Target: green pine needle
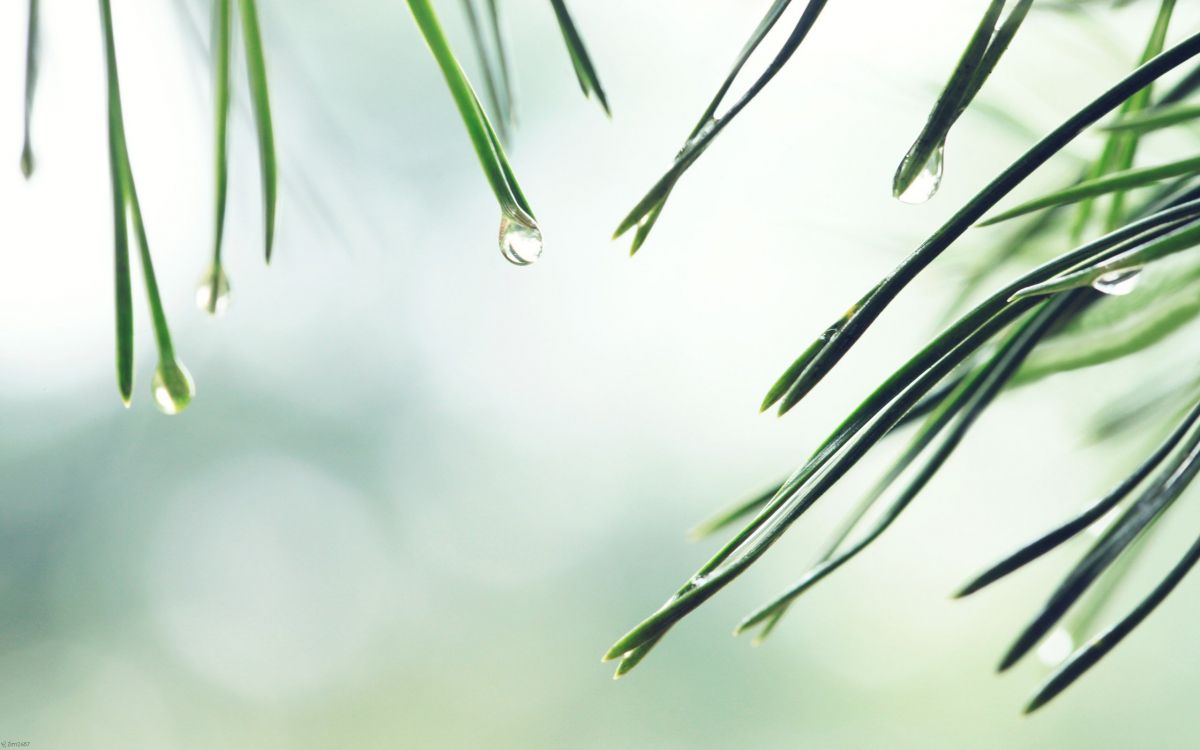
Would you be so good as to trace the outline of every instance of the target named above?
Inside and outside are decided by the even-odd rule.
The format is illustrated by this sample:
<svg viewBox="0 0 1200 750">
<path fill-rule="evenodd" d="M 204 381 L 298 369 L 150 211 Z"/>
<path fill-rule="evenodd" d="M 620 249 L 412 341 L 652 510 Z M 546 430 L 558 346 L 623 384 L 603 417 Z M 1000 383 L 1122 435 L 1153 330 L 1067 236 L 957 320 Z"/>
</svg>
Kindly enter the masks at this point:
<svg viewBox="0 0 1200 750">
<path fill-rule="evenodd" d="M 277 192 L 277 167 L 265 56 L 259 22 L 256 0 L 238 0 L 250 93 L 257 134 L 263 199 L 263 217 L 265 259 L 269 263 L 273 253 Z"/>
</svg>

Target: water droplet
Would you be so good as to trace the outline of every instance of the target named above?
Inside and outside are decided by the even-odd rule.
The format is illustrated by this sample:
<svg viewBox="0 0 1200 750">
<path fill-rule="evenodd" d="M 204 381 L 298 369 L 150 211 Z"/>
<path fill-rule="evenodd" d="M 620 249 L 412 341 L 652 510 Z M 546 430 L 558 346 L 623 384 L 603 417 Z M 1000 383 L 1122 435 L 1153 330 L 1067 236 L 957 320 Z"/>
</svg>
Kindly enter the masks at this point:
<svg viewBox="0 0 1200 750">
<path fill-rule="evenodd" d="M 183 411 L 190 403 L 195 393 L 195 387 L 191 375 L 183 365 L 176 360 L 171 360 L 166 362 L 160 362 L 153 377 L 152 388 L 153 397 L 156 405 L 163 414 L 173 415 Z"/>
<path fill-rule="evenodd" d="M 919 204 L 928 201 L 937 191 L 940 185 L 944 170 L 944 156 L 945 144 L 938 145 L 920 171 L 906 188 L 898 192 L 894 192 L 896 198 L 902 202 L 910 204 Z M 909 164 L 907 155 L 902 162 L 899 172 L 903 173 Z"/>
<path fill-rule="evenodd" d="M 502 216 L 499 232 L 499 241 L 500 249 L 505 259 L 518 266 L 530 265 L 539 259 L 543 250 L 543 237 L 537 226 L 529 220 L 510 216 L 506 211 Z"/>
<path fill-rule="evenodd" d="M 27 180 L 31 177 L 34 170 L 34 159 L 32 151 L 27 144 L 23 149 L 20 161 L 20 168 L 23 176 Z"/>
<path fill-rule="evenodd" d="M 201 278 L 197 287 L 196 296 L 196 303 L 199 309 L 215 317 L 223 314 L 230 304 L 230 286 L 228 278 L 222 266 L 214 264 Z"/>
<path fill-rule="evenodd" d="M 1039 660 L 1044 664 L 1051 667 L 1058 666 L 1070 656 L 1074 649 L 1075 643 L 1071 635 L 1063 628 L 1055 628 L 1043 641 L 1037 649 L 1036 653 Z"/>
<path fill-rule="evenodd" d="M 1093 288 L 1107 295 L 1120 296 L 1128 295 L 1135 290 L 1139 283 L 1141 271 L 1140 269 L 1126 269 L 1107 273 L 1096 279 L 1092 284 Z"/>
</svg>

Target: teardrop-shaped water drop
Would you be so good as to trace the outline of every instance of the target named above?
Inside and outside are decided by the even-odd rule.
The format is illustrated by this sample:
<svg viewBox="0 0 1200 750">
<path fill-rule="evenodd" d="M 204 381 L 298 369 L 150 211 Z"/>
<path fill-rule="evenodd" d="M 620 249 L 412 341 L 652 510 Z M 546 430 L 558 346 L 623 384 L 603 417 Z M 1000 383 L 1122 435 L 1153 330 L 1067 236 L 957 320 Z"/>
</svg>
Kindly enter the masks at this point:
<svg viewBox="0 0 1200 750">
<path fill-rule="evenodd" d="M 34 170 L 34 157 L 31 149 L 27 143 L 22 152 L 20 162 L 20 167 L 23 177 L 27 180 L 31 178 Z"/>
<path fill-rule="evenodd" d="M 1068 658 L 1074 650 L 1075 646 L 1074 637 L 1064 628 L 1058 627 L 1048 634 L 1038 647 L 1036 653 L 1039 660 L 1047 666 L 1056 667 Z"/>
<path fill-rule="evenodd" d="M 160 362 L 155 372 L 152 383 L 152 390 L 154 402 L 160 411 L 168 415 L 177 414 L 187 408 L 195 394 L 195 387 L 191 375 L 183 365 L 176 360 Z"/>
<path fill-rule="evenodd" d="M 505 259 L 518 266 L 530 265 L 539 259 L 543 250 L 543 237 L 536 224 L 510 216 L 506 211 L 502 216 L 499 231 L 499 247 Z"/>
<path fill-rule="evenodd" d="M 940 185 L 944 170 L 944 154 L 945 146 L 944 142 L 937 146 L 919 172 L 906 188 L 894 193 L 896 198 L 902 202 L 910 204 L 919 204 L 928 201 L 937 191 Z M 901 174 L 906 171 L 908 159 L 907 155 L 900 169 Z"/>
<path fill-rule="evenodd" d="M 230 286 L 228 278 L 222 266 L 215 263 L 201 278 L 197 286 L 196 297 L 196 303 L 199 309 L 215 317 L 224 313 L 230 304 Z"/>
<path fill-rule="evenodd" d="M 1118 296 L 1128 295 L 1136 289 L 1140 280 L 1141 269 L 1126 269 L 1107 273 L 1096 279 L 1092 284 L 1093 288 L 1107 295 Z"/>
</svg>

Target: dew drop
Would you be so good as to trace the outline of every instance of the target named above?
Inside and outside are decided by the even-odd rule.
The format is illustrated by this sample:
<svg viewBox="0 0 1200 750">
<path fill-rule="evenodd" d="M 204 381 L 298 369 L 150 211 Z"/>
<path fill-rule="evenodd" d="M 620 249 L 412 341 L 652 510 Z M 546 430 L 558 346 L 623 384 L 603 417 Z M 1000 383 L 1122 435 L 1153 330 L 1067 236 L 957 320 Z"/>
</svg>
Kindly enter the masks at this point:
<svg viewBox="0 0 1200 750">
<path fill-rule="evenodd" d="M 1073 639 L 1066 629 L 1060 627 L 1052 631 L 1037 648 L 1036 654 L 1039 660 L 1044 664 L 1051 667 L 1057 666 L 1067 659 L 1074 649 L 1075 644 Z"/>
<path fill-rule="evenodd" d="M 1126 269 L 1107 273 L 1096 279 L 1092 284 L 1093 288 L 1107 295 L 1118 296 L 1128 295 L 1135 290 L 1139 283 L 1141 271 L 1140 269 Z"/>
<path fill-rule="evenodd" d="M 183 365 L 176 360 L 171 360 L 166 362 L 160 362 L 155 372 L 152 383 L 153 398 L 158 409 L 165 414 L 170 415 L 177 414 L 187 408 L 195 394 L 195 387 L 191 375 Z"/>
<path fill-rule="evenodd" d="M 230 286 L 228 278 L 222 266 L 215 263 L 202 277 L 197 285 L 196 296 L 196 303 L 199 309 L 214 317 L 222 315 L 230 305 Z"/>
<path fill-rule="evenodd" d="M 505 212 L 502 216 L 499 231 L 499 246 L 504 258 L 515 265 L 521 266 L 530 265 L 539 259 L 543 250 L 543 237 L 535 223 L 514 217 Z"/>
<path fill-rule="evenodd" d="M 23 177 L 27 180 L 31 178 L 34 170 L 34 159 L 32 151 L 27 144 L 22 151 L 20 162 L 20 167 Z"/>
<path fill-rule="evenodd" d="M 910 204 L 920 204 L 929 200 L 937 191 L 940 185 L 944 170 L 944 154 L 945 146 L 942 142 L 936 148 L 920 171 L 907 187 L 902 190 L 894 191 L 895 197 L 902 202 Z M 898 174 L 906 171 L 908 160 L 907 155 L 899 168 Z"/>
</svg>

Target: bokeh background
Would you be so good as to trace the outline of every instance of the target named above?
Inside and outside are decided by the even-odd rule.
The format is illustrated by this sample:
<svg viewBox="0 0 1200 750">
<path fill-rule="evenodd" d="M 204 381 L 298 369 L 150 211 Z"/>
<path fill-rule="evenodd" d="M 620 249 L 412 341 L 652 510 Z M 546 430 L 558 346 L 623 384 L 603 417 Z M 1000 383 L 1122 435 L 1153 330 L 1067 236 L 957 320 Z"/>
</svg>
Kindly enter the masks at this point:
<svg viewBox="0 0 1200 750">
<path fill-rule="evenodd" d="M 792 580 L 883 462 L 875 457 L 825 500 L 754 570 L 676 629 L 635 673 L 615 684 L 598 656 L 700 564 L 712 545 L 688 543 L 683 532 L 711 511 L 786 474 L 866 391 L 938 327 L 965 268 L 1003 234 L 975 231 L 917 282 L 808 401 L 783 420 L 756 414 L 761 392 L 814 334 L 1030 143 L 1134 64 L 1157 3 L 1091 4 L 1083 17 L 1037 10 L 948 145 L 945 187 L 929 204 L 913 207 L 890 199 L 890 177 L 977 21 L 983 2 L 850 0 L 833 1 L 797 57 L 680 183 L 645 249 L 633 260 L 610 230 L 667 164 L 766 5 L 744 0 L 619 0 L 571 3 L 613 105 L 612 121 L 580 96 L 548 3 L 504 3 L 520 97 L 513 161 L 544 227 L 548 249 L 536 267 L 514 269 L 496 251 L 497 211 L 439 75 L 400 0 L 262 0 L 283 181 L 275 262 L 261 263 L 257 164 L 241 68 L 237 69 L 227 251 L 234 303 L 222 319 L 207 319 L 192 302 L 212 242 L 206 2 L 113 0 L 132 161 L 177 348 L 199 385 L 193 407 L 175 419 L 157 414 L 148 395 L 154 360 L 146 309 L 138 309 L 138 382 L 132 410 L 121 408 L 113 381 L 111 231 L 99 24 L 95 2 L 43 0 L 43 66 L 33 126 L 39 170 L 27 184 L 18 173 L 25 3 L 8 0 L 0 15 L 0 199 L 5 223 L 0 355 L 0 739 L 43 748 L 801 748 L 1192 748 L 1198 590 L 1193 580 L 1088 677 L 1037 717 L 1021 718 L 1020 706 L 1049 670 L 1035 658 L 1001 678 L 992 672 L 999 655 L 1081 549 L 1075 545 L 971 601 L 947 596 L 972 573 L 1096 496 L 1154 439 L 1154 428 L 1116 442 L 1089 439 L 1096 417 L 1121 406 L 1135 377 L 1179 370 L 1174 343 L 1102 372 L 1062 376 L 1002 398 L 909 513 L 870 552 L 806 596 L 762 648 L 727 636 L 736 619 Z M 1183 548 L 1196 519 L 1183 507 L 1132 576 L 1143 588 Z M 477 71 L 457 2 L 438 5 L 470 74 Z M 1072 173 L 1070 153 L 1034 176 L 1029 192 Z M 1180 7 L 1171 38 L 1195 30 L 1197 8 Z M 1177 154 L 1195 143 L 1153 142 L 1148 153 Z"/>
</svg>

